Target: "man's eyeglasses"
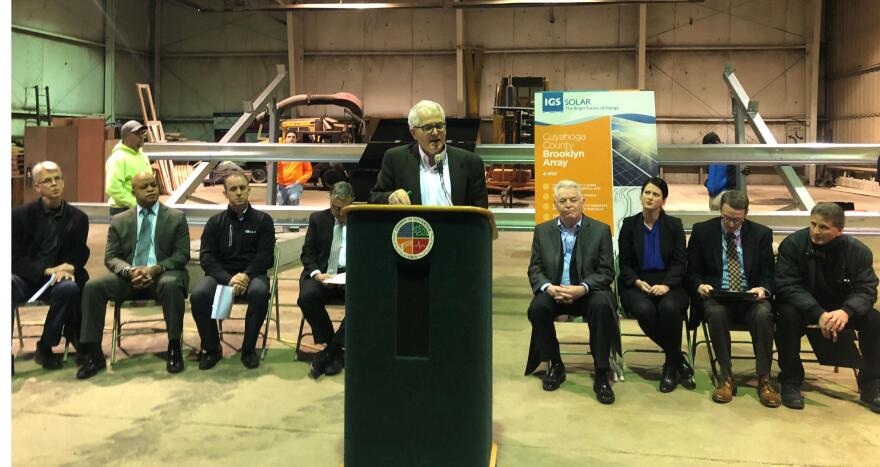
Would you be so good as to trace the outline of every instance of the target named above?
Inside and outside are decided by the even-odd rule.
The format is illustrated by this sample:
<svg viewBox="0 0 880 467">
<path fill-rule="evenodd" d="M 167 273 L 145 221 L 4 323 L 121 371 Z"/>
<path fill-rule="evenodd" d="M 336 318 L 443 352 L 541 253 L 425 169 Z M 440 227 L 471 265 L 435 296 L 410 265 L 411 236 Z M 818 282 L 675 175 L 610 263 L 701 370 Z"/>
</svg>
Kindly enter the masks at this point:
<svg viewBox="0 0 880 467">
<path fill-rule="evenodd" d="M 437 123 L 422 125 L 424 126 L 418 126 L 419 129 L 426 133 L 429 133 L 436 129 L 438 132 L 443 131 L 446 127 L 446 122 L 437 122 Z"/>
<path fill-rule="evenodd" d="M 722 216 L 722 221 L 728 224 L 734 225 L 738 225 L 743 223 L 745 220 L 745 218 L 737 218 L 726 216 Z"/>
<path fill-rule="evenodd" d="M 37 182 L 37 184 L 42 185 L 50 185 L 54 184 L 59 183 L 63 180 L 63 178 L 59 176 L 55 176 L 55 177 L 48 178 Z"/>
</svg>

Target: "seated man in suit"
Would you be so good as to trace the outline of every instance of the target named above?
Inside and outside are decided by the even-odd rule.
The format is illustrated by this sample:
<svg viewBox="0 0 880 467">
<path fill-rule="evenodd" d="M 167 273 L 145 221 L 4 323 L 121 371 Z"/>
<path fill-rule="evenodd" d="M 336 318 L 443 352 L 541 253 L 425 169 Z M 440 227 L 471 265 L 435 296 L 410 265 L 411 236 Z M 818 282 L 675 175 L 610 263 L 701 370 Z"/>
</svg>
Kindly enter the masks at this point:
<svg viewBox="0 0 880 467">
<path fill-rule="evenodd" d="M 87 283 L 83 293 L 82 305 L 83 317 L 81 332 L 81 342 L 89 356 L 76 375 L 79 379 L 91 378 L 106 367 L 101 345 L 108 300 L 121 301 L 135 299 L 155 299 L 161 303 L 168 334 L 167 372 L 176 373 L 184 369 L 180 340 L 182 332 L 188 276 L 186 266 L 190 258 L 189 232 L 184 212 L 159 204 L 159 188 L 152 172 L 142 172 L 132 177 L 132 191 L 137 203 L 135 207 L 114 216 L 110 223 L 105 254 L 105 264 L 111 273 Z"/>
<path fill-rule="evenodd" d="M 246 368 L 253 369 L 260 365 L 260 357 L 254 349 L 267 313 L 270 290 L 267 270 L 273 266 L 275 237 L 273 220 L 269 215 L 250 206 L 249 201 L 250 188 L 247 177 L 240 171 L 233 171 L 224 178 L 224 195 L 229 201 L 227 210 L 211 217 L 206 224 L 201 237 L 199 260 L 206 276 L 194 286 L 191 298 L 192 314 L 197 326 L 201 341 L 201 349 L 199 355 L 199 369 L 206 370 L 214 367 L 222 357 L 222 352 L 217 323 L 212 317 L 212 306 L 217 285 L 227 285 L 233 287 L 236 296 L 246 297 L 248 304 L 245 320 L 245 331 L 241 351 L 241 361 Z"/>
<path fill-rule="evenodd" d="M 720 217 L 694 224 L 688 247 L 687 282 L 695 304 L 702 307 L 716 357 L 721 368 L 721 377 L 711 399 L 718 403 L 730 403 L 737 390 L 732 376 L 730 322 L 745 322 L 751 335 L 755 354 L 758 379 L 757 391 L 762 404 L 768 407 L 778 407 L 780 403 L 779 393 L 771 386 L 770 375 L 772 359 L 774 320 L 770 299 L 774 288 L 774 260 L 772 248 L 772 232 L 769 228 L 746 219 L 749 201 L 747 195 L 740 191 L 727 191 L 721 198 Z M 715 298 L 712 293 L 717 290 L 746 291 L 754 294 L 755 299 Z"/>
<path fill-rule="evenodd" d="M 591 352 L 593 356 L 596 374 L 593 388 L 598 401 L 604 404 L 612 404 L 615 398 L 608 379 L 612 341 L 618 331 L 615 314 L 615 299 L 610 287 L 614 279 L 612 241 L 609 226 L 583 215 L 584 198 L 577 183 L 570 180 L 561 180 L 554 186 L 555 206 L 559 213 L 558 218 L 535 226 L 528 275 L 534 295 L 528 310 L 528 318 L 533 326 L 526 375 L 532 374 L 540 362 L 546 362 L 548 370 L 542 381 L 543 390 L 554 391 L 565 381 L 565 368 L 561 359 L 554 323 L 556 317 L 563 314 L 583 316 L 589 327 Z"/>
<path fill-rule="evenodd" d="M 372 189 L 370 200 L 375 204 L 409 204 L 443 206 L 467 206 L 488 207 L 488 197 L 485 182 L 485 170 L 482 160 L 475 153 L 447 145 L 445 114 L 442 107 L 436 102 L 424 100 L 414 105 L 409 112 L 408 121 L 411 133 L 416 142 L 390 149 L 385 153 L 376 184 Z"/>
<path fill-rule="evenodd" d="M 335 334 L 326 306 L 327 302 L 334 299 L 338 300 L 346 298 L 344 286 L 324 283 L 334 276 L 345 271 L 346 253 L 345 249 L 346 229 L 345 220 L 341 213 L 342 209 L 354 201 L 353 187 L 348 182 L 336 182 L 330 193 L 331 208 L 313 213 L 309 219 L 309 224 L 301 255 L 301 261 L 304 267 L 300 280 L 300 292 L 297 302 L 311 328 L 315 342 L 328 345 L 312 359 L 310 366 L 310 376 L 316 379 L 325 374 L 329 376 L 339 374 L 344 367 L 344 320 Z"/>
<path fill-rule="evenodd" d="M 801 340 L 807 325 L 818 325 L 826 338 L 833 339 L 844 329 L 858 329 L 859 344 L 866 366 L 858 374 L 860 398 L 872 411 L 880 413 L 880 312 L 873 308 L 877 298 L 878 279 L 873 269 L 873 255 L 870 249 L 856 238 L 843 234 L 845 215 L 840 205 L 825 202 L 816 204 L 811 212 L 810 227 L 791 234 L 780 244 L 776 273 L 776 305 L 779 317 L 777 341 L 781 371 L 779 377 L 782 387 L 782 403 L 789 408 L 804 409 L 804 401 L 800 388 L 804 379 L 804 370 L 800 356 Z"/>
<path fill-rule="evenodd" d="M 84 267 L 91 253 L 87 245 L 89 225 L 87 216 L 81 211 L 63 200 L 64 180 L 59 166 L 50 160 L 35 164 L 32 170 L 35 191 L 39 192 L 40 198 L 30 203 L 12 209 L 12 284 L 11 291 L 13 307 L 23 304 L 55 274 L 54 282 L 39 298 L 50 305 L 40 339 L 36 345 L 35 361 L 48 370 L 60 369 L 62 364 L 52 351 L 53 347 L 59 344 L 63 332 L 74 345 L 78 346 L 80 319 L 80 293 L 89 276 Z"/>
</svg>

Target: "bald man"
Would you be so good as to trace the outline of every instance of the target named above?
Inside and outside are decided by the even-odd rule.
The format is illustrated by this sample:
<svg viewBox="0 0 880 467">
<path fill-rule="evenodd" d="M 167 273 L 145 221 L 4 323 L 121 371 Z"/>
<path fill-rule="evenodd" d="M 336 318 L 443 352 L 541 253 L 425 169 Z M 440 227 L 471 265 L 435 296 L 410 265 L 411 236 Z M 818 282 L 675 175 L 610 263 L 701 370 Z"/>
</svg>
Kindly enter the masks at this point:
<svg viewBox="0 0 880 467">
<path fill-rule="evenodd" d="M 61 369 L 62 363 L 53 353 L 52 348 L 60 343 L 62 332 L 77 348 L 80 325 L 80 293 L 89 276 L 84 267 L 91 253 L 87 245 L 89 225 L 87 216 L 81 211 L 63 200 L 64 182 L 60 167 L 52 161 L 43 161 L 34 166 L 32 170 L 34 189 L 40 196 L 38 200 L 12 209 L 12 282 L 11 291 L 13 307 L 23 304 L 51 278 L 52 284 L 39 298 L 49 305 L 42 334 L 36 346 L 35 360 L 47 370 Z"/>
<path fill-rule="evenodd" d="M 188 226 L 183 212 L 165 206 L 158 202 L 159 188 L 152 172 L 141 172 L 132 177 L 132 193 L 137 202 L 136 206 L 113 217 L 110 224 L 105 253 L 105 264 L 112 274 L 106 275 L 87 283 L 83 293 L 82 310 L 81 344 L 89 356 L 76 375 L 80 379 L 90 378 L 106 367 L 101 346 L 108 300 L 121 301 L 132 299 L 155 299 L 161 304 L 168 332 L 168 359 L 166 368 L 169 373 L 178 373 L 184 369 L 181 347 L 181 340 L 188 276 L 185 268 L 190 258 L 190 240 Z"/>
</svg>

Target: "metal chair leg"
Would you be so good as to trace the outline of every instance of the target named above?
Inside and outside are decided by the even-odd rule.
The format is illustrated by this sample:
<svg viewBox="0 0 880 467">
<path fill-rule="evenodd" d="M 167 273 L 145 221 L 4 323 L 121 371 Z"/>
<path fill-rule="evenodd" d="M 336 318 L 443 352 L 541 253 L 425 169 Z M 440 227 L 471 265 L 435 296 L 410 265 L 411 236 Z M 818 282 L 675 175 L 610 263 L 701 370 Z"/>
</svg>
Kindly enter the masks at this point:
<svg viewBox="0 0 880 467">
<path fill-rule="evenodd" d="M 14 307 L 14 313 L 15 321 L 17 326 L 18 334 L 19 345 L 19 349 L 22 350 L 24 345 L 23 338 L 23 334 L 21 320 L 19 311 L 19 307 Z"/>
<path fill-rule="evenodd" d="M 304 315 L 301 319 L 301 322 L 299 328 L 297 340 L 295 350 L 294 361 L 298 361 L 299 352 L 303 335 L 304 335 L 305 318 Z"/>
<path fill-rule="evenodd" d="M 114 311 L 114 319 L 112 335 L 111 354 L 111 359 L 110 366 L 115 365 L 116 359 L 116 349 L 120 346 L 121 338 L 121 302 L 115 302 Z"/>
<path fill-rule="evenodd" d="M 705 344 L 707 349 L 712 373 L 713 385 L 716 386 L 719 384 L 720 379 L 717 366 L 717 361 L 714 354 L 713 347 L 705 320 L 702 324 L 703 334 L 704 332 Z"/>
</svg>

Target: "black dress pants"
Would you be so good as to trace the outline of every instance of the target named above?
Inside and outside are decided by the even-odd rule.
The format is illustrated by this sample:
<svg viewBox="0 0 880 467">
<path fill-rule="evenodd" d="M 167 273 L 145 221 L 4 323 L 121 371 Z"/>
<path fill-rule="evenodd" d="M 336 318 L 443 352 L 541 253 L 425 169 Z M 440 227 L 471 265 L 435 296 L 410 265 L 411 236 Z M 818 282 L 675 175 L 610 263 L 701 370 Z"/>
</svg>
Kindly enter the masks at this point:
<svg viewBox="0 0 880 467">
<path fill-rule="evenodd" d="M 670 289 L 668 293 L 662 296 L 655 296 L 647 294 L 636 287 L 622 287 L 620 292 L 621 304 L 624 311 L 627 315 L 636 318 L 643 332 L 663 350 L 666 356 L 666 363 L 675 365 L 681 361 L 681 344 L 682 328 L 687 308 L 689 304 L 689 297 L 683 288 L 679 287 Z"/>
<path fill-rule="evenodd" d="M 816 324 L 808 314 L 806 310 L 799 310 L 786 303 L 777 303 L 778 322 L 777 343 L 779 354 L 779 363 L 781 370 L 779 377 L 780 383 L 799 385 L 803 383 L 805 374 L 800 354 L 802 337 L 805 333 L 806 325 Z M 858 344 L 864 359 L 865 368 L 859 372 L 858 381 L 860 388 L 865 388 L 870 384 L 880 385 L 880 312 L 872 310 L 864 315 L 851 317 L 844 329 L 854 329 L 858 331 Z"/>
<path fill-rule="evenodd" d="M 311 327 L 315 343 L 328 343 L 333 342 L 343 347 L 345 343 L 344 336 L 344 319 L 339 328 L 334 334 L 332 322 L 326 309 L 326 304 L 331 301 L 345 301 L 345 287 L 326 287 L 311 277 L 300 279 L 300 292 L 297 302 L 306 320 Z"/>
<path fill-rule="evenodd" d="M 62 334 L 68 337 L 72 342 L 77 343 L 81 324 L 80 301 L 80 288 L 75 282 L 66 280 L 54 284 L 41 295 L 40 300 L 50 305 L 44 323 L 43 331 L 39 342 L 47 347 L 57 346 L 60 342 Z M 13 274 L 11 288 L 12 303 L 13 309 L 25 303 L 39 289 L 30 287 L 26 282 L 17 275 Z"/>
<path fill-rule="evenodd" d="M 615 316 L 614 295 L 609 291 L 591 291 L 584 297 L 569 305 L 557 304 L 549 294 L 541 292 L 534 296 L 528 310 L 528 318 L 532 325 L 532 340 L 526 375 L 541 361 L 561 362 L 560 350 L 554 323 L 557 316 L 565 314 L 582 316 L 588 324 L 590 348 L 594 361 L 594 365 L 597 370 L 610 370 L 610 358 L 612 342 L 616 340 L 617 328 L 617 320 Z M 537 351 L 538 360 L 532 362 L 535 348 Z"/>
<path fill-rule="evenodd" d="M 106 316 L 106 308 L 109 300 L 122 301 L 134 299 L 155 299 L 161 304 L 169 340 L 181 340 L 185 305 L 186 285 L 188 281 L 188 273 L 184 270 L 168 270 L 157 277 L 148 289 L 135 289 L 130 281 L 111 274 L 105 275 L 86 283 L 82 296 L 82 320 L 80 340 L 84 343 L 94 343 L 98 349 L 101 344 Z"/>
<path fill-rule="evenodd" d="M 754 352 L 756 360 L 756 370 L 758 376 L 770 375 L 772 360 L 774 329 L 773 307 L 769 301 L 755 302 L 740 300 L 718 300 L 710 298 L 703 301 L 705 317 L 714 351 L 722 370 L 726 375 L 730 375 L 731 369 L 731 340 L 730 331 L 732 323 L 744 323 L 750 332 Z"/>
<path fill-rule="evenodd" d="M 201 347 L 208 351 L 215 352 L 220 350 L 220 341 L 217 320 L 212 319 L 212 309 L 216 286 L 221 285 L 214 277 L 204 276 L 194 288 L 190 298 L 192 315 L 197 326 L 201 341 Z M 242 352 L 254 351 L 260 330 L 266 318 L 270 293 L 269 281 L 267 275 L 261 275 L 250 280 L 248 287 L 244 296 L 248 304 L 245 319 L 245 328 L 242 346 Z"/>
</svg>

